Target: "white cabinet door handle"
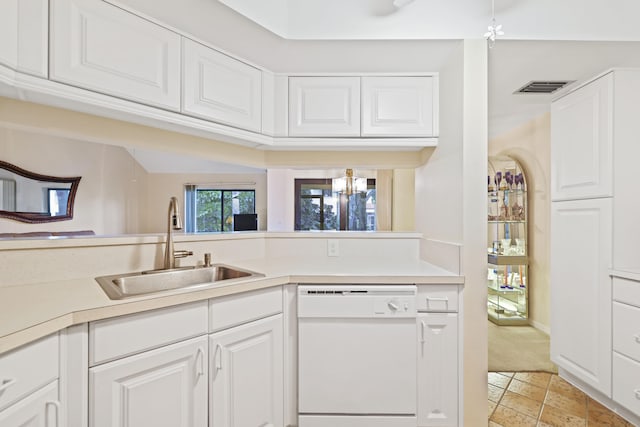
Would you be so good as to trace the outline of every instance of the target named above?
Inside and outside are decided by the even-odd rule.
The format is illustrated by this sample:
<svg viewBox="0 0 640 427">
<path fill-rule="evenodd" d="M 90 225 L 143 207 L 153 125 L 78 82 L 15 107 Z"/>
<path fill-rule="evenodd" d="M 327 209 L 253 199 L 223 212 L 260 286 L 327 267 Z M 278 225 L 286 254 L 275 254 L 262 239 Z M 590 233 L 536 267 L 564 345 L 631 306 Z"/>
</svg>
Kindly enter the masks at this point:
<svg viewBox="0 0 640 427">
<path fill-rule="evenodd" d="M 640 389 L 637 389 L 635 390 L 634 391 L 636 399 L 640 400 Z"/>
<path fill-rule="evenodd" d="M 216 371 L 218 371 L 222 370 L 222 348 L 220 344 L 216 344 L 216 348 L 214 353 L 215 367 Z M 218 354 L 218 350 L 220 350 L 220 355 L 219 359 L 217 356 Z"/>
<path fill-rule="evenodd" d="M 7 389 L 11 386 L 16 383 L 17 380 L 15 379 L 4 379 L 0 384 L 0 393 Z"/>
<path fill-rule="evenodd" d="M 636 343 L 640 344 L 640 335 L 635 335 L 634 338 Z"/>
<path fill-rule="evenodd" d="M 45 414 L 49 413 L 48 412 L 48 408 L 50 405 L 54 407 L 56 412 L 55 413 L 55 425 L 56 427 L 60 427 L 60 402 L 56 401 L 47 401 L 45 404 Z M 49 420 L 48 416 L 45 416 L 45 423 L 46 427 L 49 427 Z"/>
<path fill-rule="evenodd" d="M 198 368 L 197 376 L 198 378 L 204 375 L 204 370 L 205 372 L 204 365 L 204 352 L 202 348 L 198 348 L 196 355 L 195 361 Z"/>
<path fill-rule="evenodd" d="M 426 324 L 425 321 L 421 321 L 421 344 L 424 344 L 426 340 L 425 337 Z"/>
<path fill-rule="evenodd" d="M 273 427 L 275 426 L 271 423 L 268 422 L 263 424 L 259 427 Z"/>
</svg>

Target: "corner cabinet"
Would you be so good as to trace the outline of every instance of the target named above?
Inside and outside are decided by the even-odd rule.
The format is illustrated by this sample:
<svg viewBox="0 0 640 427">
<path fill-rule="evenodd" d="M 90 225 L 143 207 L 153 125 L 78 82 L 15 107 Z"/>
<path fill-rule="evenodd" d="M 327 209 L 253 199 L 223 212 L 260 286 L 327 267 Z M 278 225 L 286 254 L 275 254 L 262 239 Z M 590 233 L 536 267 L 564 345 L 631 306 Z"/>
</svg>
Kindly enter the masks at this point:
<svg viewBox="0 0 640 427">
<path fill-rule="evenodd" d="M 37 76 L 46 78 L 48 65 L 47 56 L 48 30 L 48 0 L 5 0 L 0 15 L 0 58 L 0 64 L 4 64 L 18 71 Z"/>
<path fill-rule="evenodd" d="M 519 162 L 507 157 L 491 158 L 489 163 L 488 190 L 488 212 L 487 216 L 488 232 L 487 244 L 488 260 L 487 280 L 488 292 L 488 315 L 490 320 L 499 325 L 517 325 L 528 324 L 528 291 L 530 282 L 528 274 L 528 206 L 526 180 Z"/>
<path fill-rule="evenodd" d="M 52 0 L 50 26 L 50 79 L 71 85 L 157 107 L 174 111 L 180 111 L 180 41 L 180 35 L 102 1 L 90 0 Z"/>
<path fill-rule="evenodd" d="M 182 113 L 257 132 L 261 131 L 261 114 L 262 74 L 260 70 L 239 61 L 194 41 L 183 37 Z"/>
</svg>

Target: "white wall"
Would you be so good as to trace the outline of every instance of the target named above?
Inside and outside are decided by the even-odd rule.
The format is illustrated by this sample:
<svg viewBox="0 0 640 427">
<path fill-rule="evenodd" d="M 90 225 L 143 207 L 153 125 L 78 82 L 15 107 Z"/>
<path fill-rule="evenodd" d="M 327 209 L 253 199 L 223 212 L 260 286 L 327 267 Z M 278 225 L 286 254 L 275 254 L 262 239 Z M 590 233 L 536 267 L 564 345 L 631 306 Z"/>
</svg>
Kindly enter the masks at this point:
<svg viewBox="0 0 640 427">
<path fill-rule="evenodd" d="M 75 201 L 74 216 L 72 220 L 40 224 L 27 224 L 8 219 L 0 218 L 0 233 L 18 233 L 38 231 L 69 231 L 92 230 L 97 234 L 119 234 L 136 232 L 135 223 L 128 220 L 127 209 L 136 211 L 138 198 L 137 185 L 131 178 L 133 173 L 143 174 L 140 168 L 123 148 L 85 142 L 38 133 L 0 127 L 0 159 L 32 172 L 62 177 L 73 176 L 81 177 Z"/>
</svg>

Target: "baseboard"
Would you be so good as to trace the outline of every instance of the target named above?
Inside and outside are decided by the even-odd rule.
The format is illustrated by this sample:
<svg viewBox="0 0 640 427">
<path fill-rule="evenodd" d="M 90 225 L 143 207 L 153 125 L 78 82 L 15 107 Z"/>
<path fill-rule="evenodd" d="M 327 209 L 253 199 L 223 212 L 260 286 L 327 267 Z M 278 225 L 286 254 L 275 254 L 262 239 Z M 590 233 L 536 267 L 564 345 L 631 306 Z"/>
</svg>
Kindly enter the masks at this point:
<svg viewBox="0 0 640 427">
<path fill-rule="evenodd" d="M 530 320 L 530 326 L 534 327 L 534 328 L 539 330 L 550 336 L 550 329 L 548 325 L 545 325 L 533 320 Z"/>
</svg>

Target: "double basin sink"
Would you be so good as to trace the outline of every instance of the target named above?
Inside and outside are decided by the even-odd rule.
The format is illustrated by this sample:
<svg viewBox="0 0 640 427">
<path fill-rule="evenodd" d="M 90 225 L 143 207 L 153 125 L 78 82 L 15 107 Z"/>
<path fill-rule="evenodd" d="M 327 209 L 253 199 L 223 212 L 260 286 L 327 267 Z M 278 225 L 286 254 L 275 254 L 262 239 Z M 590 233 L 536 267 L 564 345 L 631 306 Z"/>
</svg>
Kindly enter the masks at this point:
<svg viewBox="0 0 640 427">
<path fill-rule="evenodd" d="M 262 274 L 222 264 L 216 264 L 208 267 L 189 267 L 166 270 L 157 270 L 98 277 L 96 279 L 110 299 L 117 300 L 126 298 L 179 289 L 190 289 L 215 285 L 226 285 L 238 280 L 265 276 Z"/>
</svg>

